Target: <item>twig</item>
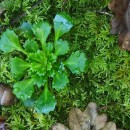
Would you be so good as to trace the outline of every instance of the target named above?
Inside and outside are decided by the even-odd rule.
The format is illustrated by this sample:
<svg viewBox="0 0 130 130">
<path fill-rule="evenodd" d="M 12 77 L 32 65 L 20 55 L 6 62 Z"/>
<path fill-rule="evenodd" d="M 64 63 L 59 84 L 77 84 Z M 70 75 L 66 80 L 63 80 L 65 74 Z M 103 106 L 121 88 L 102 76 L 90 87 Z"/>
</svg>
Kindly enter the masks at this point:
<svg viewBox="0 0 130 130">
<path fill-rule="evenodd" d="M 100 111 L 108 108 L 110 106 L 106 106 L 99 108 L 98 111 Z"/>
<path fill-rule="evenodd" d="M 9 23 L 9 25 L 1 27 L 0 28 L 0 32 L 7 29 L 7 28 L 15 23 L 28 14 L 25 12 L 22 13 L 22 14 L 18 16 Z M 42 0 L 38 0 L 38 2 L 32 5 L 32 7 L 27 11 L 31 11 L 35 8 L 44 1 Z"/>
<path fill-rule="evenodd" d="M 23 17 L 27 15 L 27 13 L 25 12 L 23 13 L 17 17 L 10 23 L 11 25 L 18 21 Z M 38 0 L 38 2 L 31 7 L 28 11 L 31 11 L 40 4 L 41 4 L 43 0 Z"/>
<path fill-rule="evenodd" d="M 97 13 L 104 14 L 109 16 L 113 16 L 113 15 L 105 11 L 98 10 L 100 11 L 96 11 Z"/>
</svg>

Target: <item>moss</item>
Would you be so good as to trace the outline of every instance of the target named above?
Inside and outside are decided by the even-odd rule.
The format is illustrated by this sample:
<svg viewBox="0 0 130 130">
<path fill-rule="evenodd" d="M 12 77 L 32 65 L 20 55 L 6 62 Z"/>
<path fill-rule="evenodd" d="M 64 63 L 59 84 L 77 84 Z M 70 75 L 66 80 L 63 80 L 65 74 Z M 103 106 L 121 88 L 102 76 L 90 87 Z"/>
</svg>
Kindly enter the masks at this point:
<svg viewBox="0 0 130 130">
<path fill-rule="evenodd" d="M 22 129 L 40 129 L 42 128 L 46 130 L 52 123 L 56 121 L 62 123 L 67 124 L 67 118 L 69 110 L 73 107 L 78 107 L 83 110 L 88 103 L 92 101 L 96 102 L 101 108 L 105 106 L 108 109 L 100 110 L 101 113 L 106 112 L 109 118 L 108 120 L 112 120 L 115 121 L 118 127 L 122 127 L 126 130 L 130 129 L 129 123 L 130 117 L 130 88 L 129 90 L 130 82 L 130 78 L 129 74 L 130 70 L 130 56 L 129 52 L 123 51 L 118 47 L 117 40 L 116 36 L 109 35 L 110 25 L 109 27 L 110 16 L 102 14 L 96 12 L 105 7 L 108 3 L 108 0 L 78 0 L 80 1 L 72 0 L 54 0 L 53 2 L 49 0 L 44 0 L 44 2 L 30 12 L 26 11 L 31 8 L 31 4 L 28 0 L 24 0 L 27 3 L 24 7 L 23 11 L 27 12 L 27 15 L 25 16 L 10 27 L 14 28 L 18 27 L 23 21 L 27 21 L 34 22 L 41 19 L 47 20 L 51 22 L 55 14 L 62 11 L 66 12 L 70 14 L 74 20 L 75 25 L 69 34 L 65 35 L 64 37 L 69 40 L 72 48 L 70 49 L 74 50 L 83 49 L 90 62 L 90 66 L 88 71 L 84 75 L 78 76 L 70 76 L 71 81 L 69 85 L 62 91 L 58 93 L 55 93 L 56 97 L 58 100 L 57 105 L 55 111 L 50 113 L 51 114 L 47 116 L 43 115 L 38 115 L 38 118 L 36 118 L 33 109 L 29 108 L 25 108 L 21 102 L 12 107 L 6 108 L 3 109 L 3 113 L 10 117 L 8 119 L 8 124 L 13 130 Z M 3 55 L 1 54 L 0 58 L 2 64 L 2 68 L 0 72 L 0 81 L 12 84 L 13 80 L 9 71 L 8 62 L 11 55 Z M 1 25 L 6 25 L 9 23 L 7 21 L 20 14 L 18 11 L 19 7 L 20 6 L 16 6 L 15 9 L 6 8 L 6 10 L 1 20 Z M 39 117 L 43 122 L 38 119 Z M 36 0 L 32 1 L 36 3 Z"/>
</svg>

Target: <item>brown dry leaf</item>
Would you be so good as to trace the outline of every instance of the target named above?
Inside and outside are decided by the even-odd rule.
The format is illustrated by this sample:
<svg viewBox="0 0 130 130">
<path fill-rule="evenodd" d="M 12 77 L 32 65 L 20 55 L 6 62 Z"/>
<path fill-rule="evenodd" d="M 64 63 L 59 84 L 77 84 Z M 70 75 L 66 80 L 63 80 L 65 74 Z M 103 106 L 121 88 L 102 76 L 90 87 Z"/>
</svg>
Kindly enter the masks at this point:
<svg viewBox="0 0 130 130">
<path fill-rule="evenodd" d="M 106 123 L 105 127 L 101 130 L 116 130 L 116 124 L 113 122 L 110 122 Z"/>
<path fill-rule="evenodd" d="M 62 124 L 58 123 L 56 123 L 56 124 L 52 126 L 51 130 L 69 130 L 67 127 Z"/>
<path fill-rule="evenodd" d="M 80 109 L 76 108 L 71 109 L 70 113 L 69 114 L 69 126 L 70 130 L 122 130 L 124 129 L 118 129 L 116 128 L 116 124 L 113 122 L 108 122 L 107 124 L 107 115 L 105 114 L 98 115 L 97 108 L 97 107 L 96 103 L 93 102 L 89 103 L 85 110 L 84 111 L 83 113 Z M 62 124 L 58 123 L 54 125 L 53 125 L 51 129 L 52 130 L 69 130 L 67 127 Z"/>
<path fill-rule="evenodd" d="M 112 0 L 110 4 L 108 5 L 110 9 L 111 9 L 114 14 L 114 16 L 111 21 L 111 29 L 110 33 L 113 34 L 118 34 L 118 40 L 119 46 L 121 49 L 130 51 L 130 1 L 128 0 Z"/>
<path fill-rule="evenodd" d="M 71 130 L 90 130 L 90 116 L 88 116 L 81 111 L 80 109 L 75 108 L 71 110 L 69 114 L 69 125 Z"/>
<path fill-rule="evenodd" d="M 93 129 L 94 130 L 98 130 L 102 129 L 105 125 L 107 121 L 107 117 L 106 114 L 101 114 L 103 115 L 98 115 L 96 121 L 96 123 Z"/>
<path fill-rule="evenodd" d="M 6 118 L 1 116 L 0 117 L 0 130 L 6 130 L 6 128 L 5 124 Z"/>
<path fill-rule="evenodd" d="M 113 12 L 115 16 L 114 16 L 112 21 L 111 24 L 112 28 L 111 32 L 114 32 L 112 31 L 113 29 L 116 30 L 115 34 L 117 34 L 124 31 L 125 28 L 126 30 L 125 23 L 126 25 L 125 20 L 125 13 L 126 13 L 128 8 L 129 0 L 112 0 L 110 4 L 108 5 L 109 9 Z"/>
<path fill-rule="evenodd" d="M 90 122 L 90 115 L 87 115 L 83 113 L 83 115 L 81 119 L 81 122 L 82 130 L 90 130 L 90 125 L 91 127 Z"/>
<path fill-rule="evenodd" d="M 120 25 L 115 17 L 111 20 L 111 28 L 110 33 L 113 34 L 118 34 L 119 28 Z"/>
<path fill-rule="evenodd" d="M 83 113 L 82 112 L 80 109 L 75 108 L 71 110 L 69 114 L 69 125 L 71 130 L 82 130 L 81 127 L 80 123 L 82 116 Z"/>
<path fill-rule="evenodd" d="M 90 102 L 84 111 L 85 114 L 87 114 L 85 115 L 89 117 L 90 115 L 90 122 L 91 126 L 94 126 L 96 122 L 96 119 L 98 115 L 97 111 L 97 107 L 96 103 L 92 102 L 91 103 Z"/>
</svg>

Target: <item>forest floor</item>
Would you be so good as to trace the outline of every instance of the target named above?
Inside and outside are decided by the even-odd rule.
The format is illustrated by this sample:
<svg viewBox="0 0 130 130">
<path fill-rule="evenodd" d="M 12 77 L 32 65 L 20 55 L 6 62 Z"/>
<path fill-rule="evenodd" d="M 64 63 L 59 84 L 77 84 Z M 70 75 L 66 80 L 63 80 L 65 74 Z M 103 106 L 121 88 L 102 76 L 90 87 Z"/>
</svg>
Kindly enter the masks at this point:
<svg viewBox="0 0 130 130">
<path fill-rule="evenodd" d="M 71 75 L 69 84 L 64 90 L 55 93 L 57 104 L 55 110 L 48 115 L 40 114 L 36 113 L 32 108 L 26 108 L 21 101 L 10 107 L 3 107 L 3 115 L 6 115 L 8 117 L 7 122 L 8 126 L 13 130 L 39 130 L 43 129 L 45 130 L 49 130 L 50 126 L 56 122 L 60 122 L 68 126 L 67 121 L 68 114 L 71 108 L 76 107 L 81 108 L 79 109 L 84 110 L 86 106 L 89 102 L 96 102 L 100 108 L 105 108 L 100 110 L 100 113 L 107 113 L 108 119 L 115 122 L 119 128 L 123 128 L 125 130 L 130 130 L 130 74 L 130 56 L 129 52 L 121 50 L 118 46 L 117 37 L 110 34 L 110 24 L 111 16 L 99 12 L 103 9 L 108 5 L 109 0 L 48 0 L 44 0 L 38 5 L 32 9 L 32 5 L 35 5 L 36 0 L 28 1 L 30 0 L 24 0 L 21 7 L 21 0 L 4 0 L 0 2 L 0 6 L 4 11 L 0 19 L 0 27 L 5 29 L 8 28 L 16 30 L 24 21 L 29 21 L 27 22 L 33 23 L 40 20 L 45 20 L 51 23 L 55 15 L 60 12 L 65 12 L 71 16 L 74 22 L 74 26 L 68 35 L 64 35 L 64 38 L 69 41 L 72 51 L 79 50 L 83 50 L 90 62 L 88 70 L 85 74 L 79 76 Z M 0 73 L 0 81 L 12 85 L 14 81 L 12 79 L 9 66 L 9 59 L 13 57 L 14 53 L 4 54 L 0 51 L 0 62 L 1 66 Z M 1 34 L 5 31 L 1 30 Z M 24 16 L 21 15 L 24 11 Z M 110 15 L 112 13 L 109 11 Z"/>
</svg>

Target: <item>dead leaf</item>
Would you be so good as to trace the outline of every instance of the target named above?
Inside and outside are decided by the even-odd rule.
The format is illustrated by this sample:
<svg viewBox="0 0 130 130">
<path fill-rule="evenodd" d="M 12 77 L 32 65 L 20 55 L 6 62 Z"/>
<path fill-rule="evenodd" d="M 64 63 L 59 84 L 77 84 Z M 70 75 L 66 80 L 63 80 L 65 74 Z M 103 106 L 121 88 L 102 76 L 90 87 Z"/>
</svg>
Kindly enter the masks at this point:
<svg viewBox="0 0 130 130">
<path fill-rule="evenodd" d="M 101 130 L 116 130 L 116 124 L 113 122 L 110 122 L 106 123 L 105 127 Z"/>
<path fill-rule="evenodd" d="M 82 130 L 90 130 L 90 125 L 91 127 L 90 122 L 90 115 L 87 115 L 83 113 L 83 115 L 81 121 Z"/>
<path fill-rule="evenodd" d="M 58 123 L 52 126 L 51 129 L 52 130 L 123 130 L 121 129 L 116 129 L 116 124 L 113 122 L 108 122 L 107 124 L 107 115 L 105 114 L 98 115 L 97 107 L 96 103 L 93 102 L 89 103 L 83 113 L 80 109 L 76 108 L 71 109 L 70 113 L 69 114 L 69 128 L 71 129 L 69 129 L 65 126 L 62 124 Z"/>
<path fill-rule="evenodd" d="M 86 116 L 90 116 L 90 122 L 91 126 L 94 126 L 96 122 L 96 119 L 98 115 L 97 111 L 97 107 L 96 103 L 92 102 L 90 103 L 89 103 L 84 112 L 86 115 Z"/>
<path fill-rule="evenodd" d="M 56 124 L 52 126 L 51 130 L 69 130 L 67 127 L 62 124 L 58 123 L 56 123 Z"/>
<path fill-rule="evenodd" d="M 111 28 L 110 33 L 113 34 L 118 34 L 119 30 L 119 28 L 120 24 L 119 24 L 117 19 L 114 17 L 111 21 Z"/>
<path fill-rule="evenodd" d="M 80 109 L 75 108 L 71 110 L 69 114 L 69 125 L 71 130 L 90 130 L 90 116 L 88 116 L 81 111 Z"/>
<path fill-rule="evenodd" d="M 5 124 L 6 118 L 1 116 L 0 117 L 0 130 L 6 130 L 6 128 Z"/>
<path fill-rule="evenodd" d="M 81 127 L 80 123 L 82 116 L 83 113 L 82 112 L 80 109 L 75 108 L 71 110 L 69 114 L 69 125 L 71 130 L 82 130 Z"/>
<path fill-rule="evenodd" d="M 114 14 L 114 16 L 111 21 L 111 29 L 110 33 L 113 34 L 118 34 L 118 42 L 121 49 L 130 51 L 130 1 L 128 0 L 112 0 L 110 4 L 108 5 L 110 9 L 111 9 Z"/>
<path fill-rule="evenodd" d="M 105 125 L 107 121 L 107 117 L 106 114 L 101 114 L 103 115 L 98 115 L 96 119 L 96 123 L 93 129 L 94 130 L 98 130 L 102 129 Z"/>
<path fill-rule="evenodd" d="M 125 34 L 119 34 L 118 38 L 119 42 L 119 46 L 121 49 L 130 51 L 130 32 L 129 32 Z"/>
</svg>

